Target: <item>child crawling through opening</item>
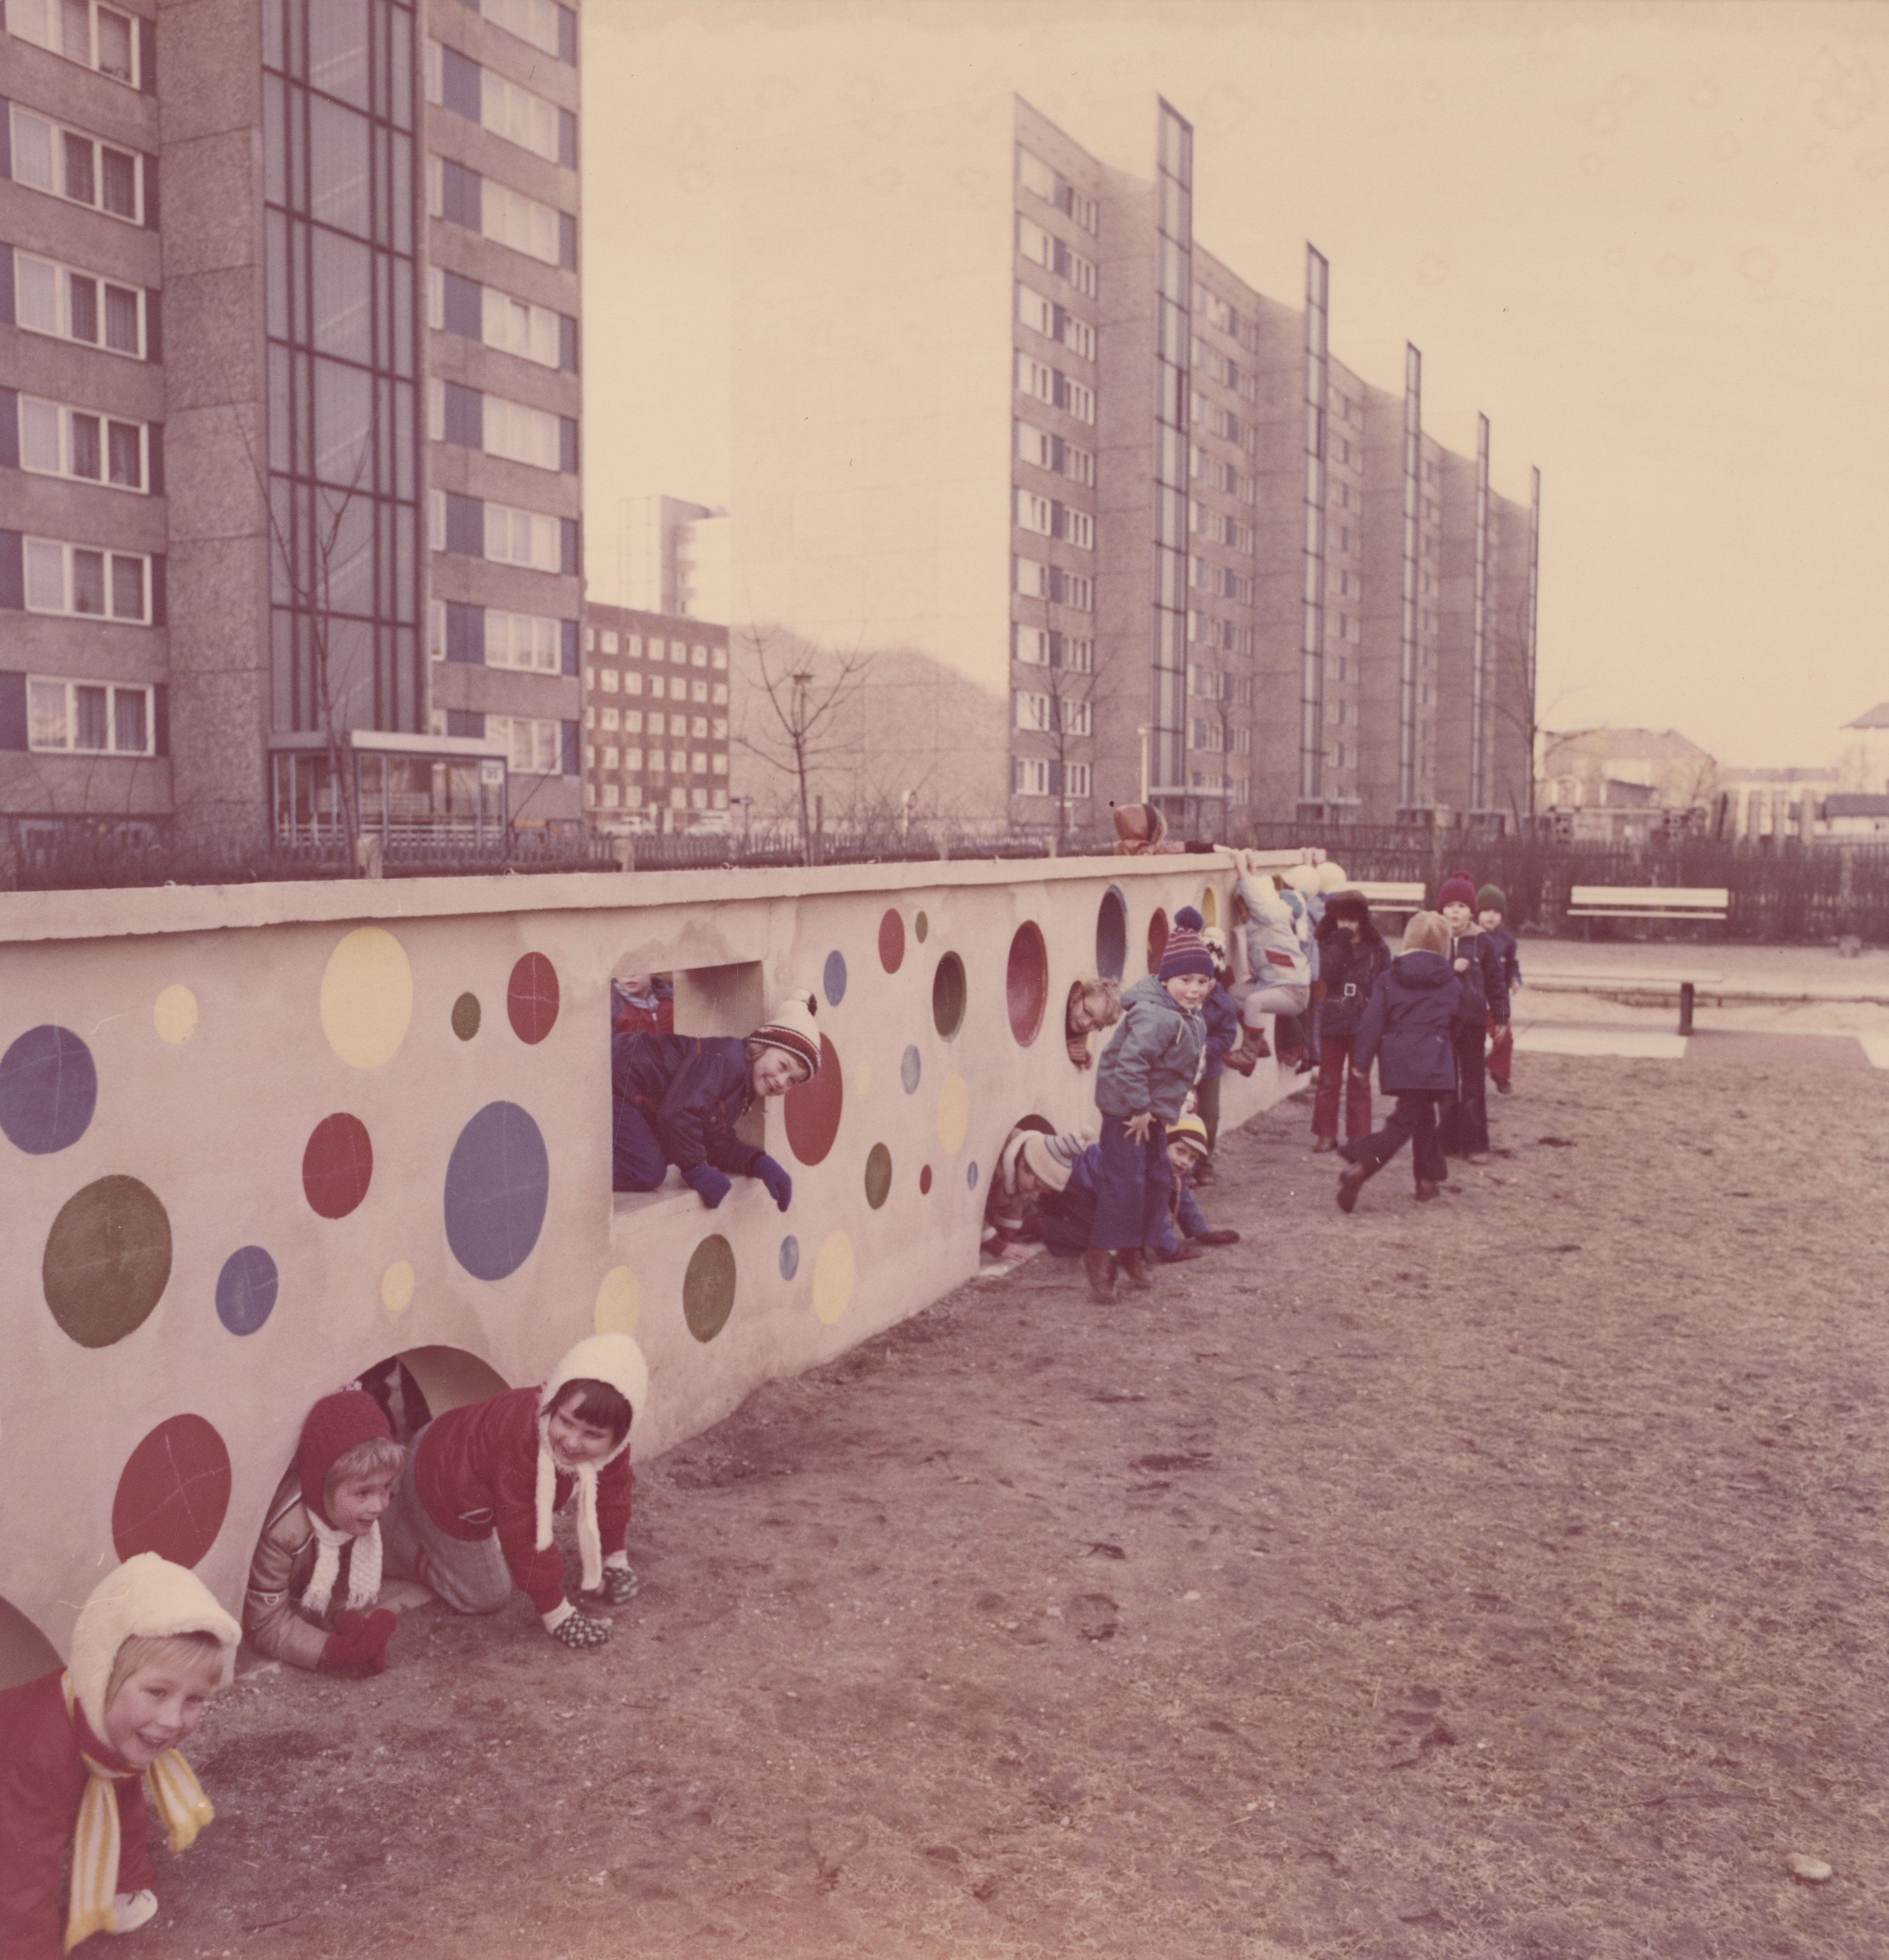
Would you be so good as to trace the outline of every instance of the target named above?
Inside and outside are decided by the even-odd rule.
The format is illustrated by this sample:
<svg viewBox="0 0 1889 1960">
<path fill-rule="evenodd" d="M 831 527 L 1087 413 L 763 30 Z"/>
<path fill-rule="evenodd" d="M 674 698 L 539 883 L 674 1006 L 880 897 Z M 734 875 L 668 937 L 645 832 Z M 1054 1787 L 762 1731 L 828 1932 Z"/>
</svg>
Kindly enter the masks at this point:
<svg viewBox="0 0 1889 1960">
<path fill-rule="evenodd" d="M 186 1850 L 215 1814 L 178 1748 L 197 1728 L 209 1695 L 228 1682 L 241 1630 L 193 1572 L 145 1551 L 110 1572 L 87 1599 L 74 1627 L 70 1666 L 0 1694 L 0 1952 L 8 1960 L 56 1960 L 95 1933 L 129 1933 L 156 1915 L 146 1799 L 158 1810 L 173 1853 Z M 62 1928 L 59 1901 L 62 1863 L 70 1846 L 70 1876 Z"/>
<path fill-rule="evenodd" d="M 1033 1195 L 1034 1232 L 1055 1258 L 1079 1258 L 1089 1247 L 1102 1169 L 1102 1146 L 1072 1134 L 1051 1137 L 1021 1132 L 1017 1182 Z M 1164 1222 L 1158 1227 L 1148 1247 L 1158 1258 L 1171 1262 L 1202 1257 L 1203 1248 L 1238 1243 L 1238 1230 L 1209 1227 L 1190 1187 L 1193 1174 L 1206 1157 L 1205 1125 L 1197 1116 L 1183 1115 L 1166 1131 L 1169 1185 Z"/>
</svg>

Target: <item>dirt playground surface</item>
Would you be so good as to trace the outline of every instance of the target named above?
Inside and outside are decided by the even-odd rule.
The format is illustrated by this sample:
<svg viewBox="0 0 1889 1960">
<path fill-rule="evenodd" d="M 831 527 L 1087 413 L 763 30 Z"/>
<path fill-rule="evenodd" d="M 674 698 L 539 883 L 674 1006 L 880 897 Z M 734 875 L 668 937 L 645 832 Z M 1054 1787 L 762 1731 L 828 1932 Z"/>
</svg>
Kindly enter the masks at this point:
<svg viewBox="0 0 1889 1960">
<path fill-rule="evenodd" d="M 648 1583 L 600 1653 L 574 1655 L 545 1637 L 521 1599 L 488 1622 L 425 1608 L 405 1618 L 386 1676 L 359 1684 L 284 1672 L 250 1677 L 216 1703 L 190 1752 L 221 1814 L 186 1857 L 158 1857 L 162 1915 L 131 1947 L 136 1960 L 224 1955 L 429 1960 L 1117 1955 L 1557 1960 L 1889 1955 L 1884 1520 L 1889 1082 L 1875 1073 L 1524 1056 L 1518 1094 L 1493 1106 L 1499 1157 L 1419 1208 L 1400 1158 L 1343 1218 L 1293 1102 L 1228 1138 L 1205 1210 L 1246 1239 L 1098 1308 L 1073 1267 L 1040 1256 L 1008 1278 L 974 1284 L 819 1373 L 769 1387 L 721 1427 L 639 1470 L 630 1550 Z M 1792 1853 L 1827 1861 L 1828 1883 L 1793 1879 Z"/>
</svg>

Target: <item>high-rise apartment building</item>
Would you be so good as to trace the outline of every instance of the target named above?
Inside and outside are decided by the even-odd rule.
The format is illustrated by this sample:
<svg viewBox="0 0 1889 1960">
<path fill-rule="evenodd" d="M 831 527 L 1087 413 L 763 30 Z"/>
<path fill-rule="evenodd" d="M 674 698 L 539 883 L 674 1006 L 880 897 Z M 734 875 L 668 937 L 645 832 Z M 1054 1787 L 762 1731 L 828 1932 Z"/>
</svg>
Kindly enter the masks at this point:
<svg viewBox="0 0 1889 1960">
<path fill-rule="evenodd" d="M 577 48 L 575 13 L 553 0 L 6 0 L 5 162 L 0 202 L 0 814 L 27 848 L 68 826 L 145 822 L 190 858 L 253 858 L 270 843 L 335 837 L 345 816 L 389 839 L 439 829 L 490 837 L 508 822 L 580 826 Z"/>
<path fill-rule="evenodd" d="M 1099 831 L 1110 803 L 1151 797 L 1187 831 L 1231 837 L 1266 819 L 1514 822 L 1527 812 L 1539 511 L 1496 493 L 1486 419 L 1475 457 L 1451 456 L 1424 428 L 1420 355 L 1410 348 L 1401 388 L 1373 387 L 1331 351 L 1331 270 L 1308 247 L 1304 291 L 1289 304 L 1257 293 L 1193 235 L 1194 132 L 1171 104 L 1155 103 L 1151 173 L 1139 177 L 1102 164 L 1025 103 L 1010 97 L 968 111 L 879 118 L 868 139 L 851 126 L 757 139 L 744 194 L 736 375 L 737 575 L 753 617 L 823 644 L 896 648 L 975 683 L 976 703 L 957 727 L 900 732 L 919 801 L 933 778 L 949 782 L 959 815 L 1024 829 Z"/>
<path fill-rule="evenodd" d="M 699 827 L 708 813 L 726 812 L 729 803 L 730 732 L 728 630 L 724 626 L 677 616 L 591 604 L 587 609 L 584 638 L 584 773 L 585 800 L 594 823 L 603 829 Z"/>
<path fill-rule="evenodd" d="M 645 495 L 623 499 L 620 509 L 620 605 L 636 610 L 730 624 L 734 616 L 731 558 L 731 520 L 728 511 L 661 495 Z"/>
</svg>

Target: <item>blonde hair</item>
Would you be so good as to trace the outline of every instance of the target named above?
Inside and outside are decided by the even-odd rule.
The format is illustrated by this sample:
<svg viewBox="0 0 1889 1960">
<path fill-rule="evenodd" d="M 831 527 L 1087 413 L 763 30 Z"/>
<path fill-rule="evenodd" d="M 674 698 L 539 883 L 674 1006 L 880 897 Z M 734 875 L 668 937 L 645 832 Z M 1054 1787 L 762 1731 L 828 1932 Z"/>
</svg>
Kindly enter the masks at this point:
<svg viewBox="0 0 1889 1960">
<path fill-rule="evenodd" d="M 183 1667 L 193 1664 L 205 1666 L 210 1674 L 210 1688 L 222 1686 L 223 1643 L 212 1632 L 195 1631 L 174 1634 L 128 1637 L 119 1647 L 107 1682 L 104 1706 L 108 1710 L 126 1682 L 137 1672 L 147 1666 Z"/>
<path fill-rule="evenodd" d="M 744 1055 L 750 1065 L 769 1048 L 778 1048 L 795 1062 L 799 1071 L 796 1081 L 803 1083 L 811 1079 L 812 1070 L 805 1057 L 778 1042 L 767 1040 L 758 1036 L 750 1036 L 744 1041 Z"/>
<path fill-rule="evenodd" d="M 398 1472 L 405 1462 L 405 1447 L 388 1436 L 369 1437 L 349 1448 L 334 1459 L 323 1479 L 323 1496 L 324 1508 L 343 1481 L 352 1478 L 358 1480 Z"/>
<path fill-rule="evenodd" d="M 1121 983 L 1117 980 L 1085 977 L 1078 979 L 1072 986 L 1072 993 L 1085 1003 L 1100 1002 L 1104 1012 L 1099 1026 L 1109 1026 L 1120 1017 Z"/>
</svg>

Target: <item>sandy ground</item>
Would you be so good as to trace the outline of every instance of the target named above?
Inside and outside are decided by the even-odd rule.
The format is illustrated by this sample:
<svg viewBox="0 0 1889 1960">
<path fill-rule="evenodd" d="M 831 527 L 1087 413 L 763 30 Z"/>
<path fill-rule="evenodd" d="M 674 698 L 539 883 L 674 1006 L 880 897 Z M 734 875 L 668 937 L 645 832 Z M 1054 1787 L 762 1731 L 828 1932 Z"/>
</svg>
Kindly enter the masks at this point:
<svg viewBox="0 0 1889 1960">
<path fill-rule="evenodd" d="M 600 1653 L 573 1656 L 546 1638 L 522 1602 L 483 1623 L 425 1608 L 406 1617 L 388 1675 L 358 1685 L 283 1672 L 250 1678 L 217 1703 L 192 1752 L 221 1815 L 184 1859 L 159 1858 L 163 1914 L 132 1948 L 139 1960 L 224 1956 L 1424 1956 L 1557 1960 L 1770 1955 L 1878 1960 L 1889 1950 L 1885 1839 L 1884 1253 L 1889 1083 L 1877 1072 L 1524 1056 L 1518 1093 L 1496 1106 L 1497 1159 L 1419 1209 L 1400 1159 L 1343 1218 L 1292 1102 L 1225 1140 L 1207 1212 L 1245 1240 L 1098 1307 L 1072 1267 L 1045 1258 L 971 1287 L 822 1372 L 766 1389 L 724 1424 L 641 1471 L 632 1554 L 648 1583 Z M 1829 1883 L 1793 1880 L 1792 1853 L 1828 1861 Z"/>
</svg>

